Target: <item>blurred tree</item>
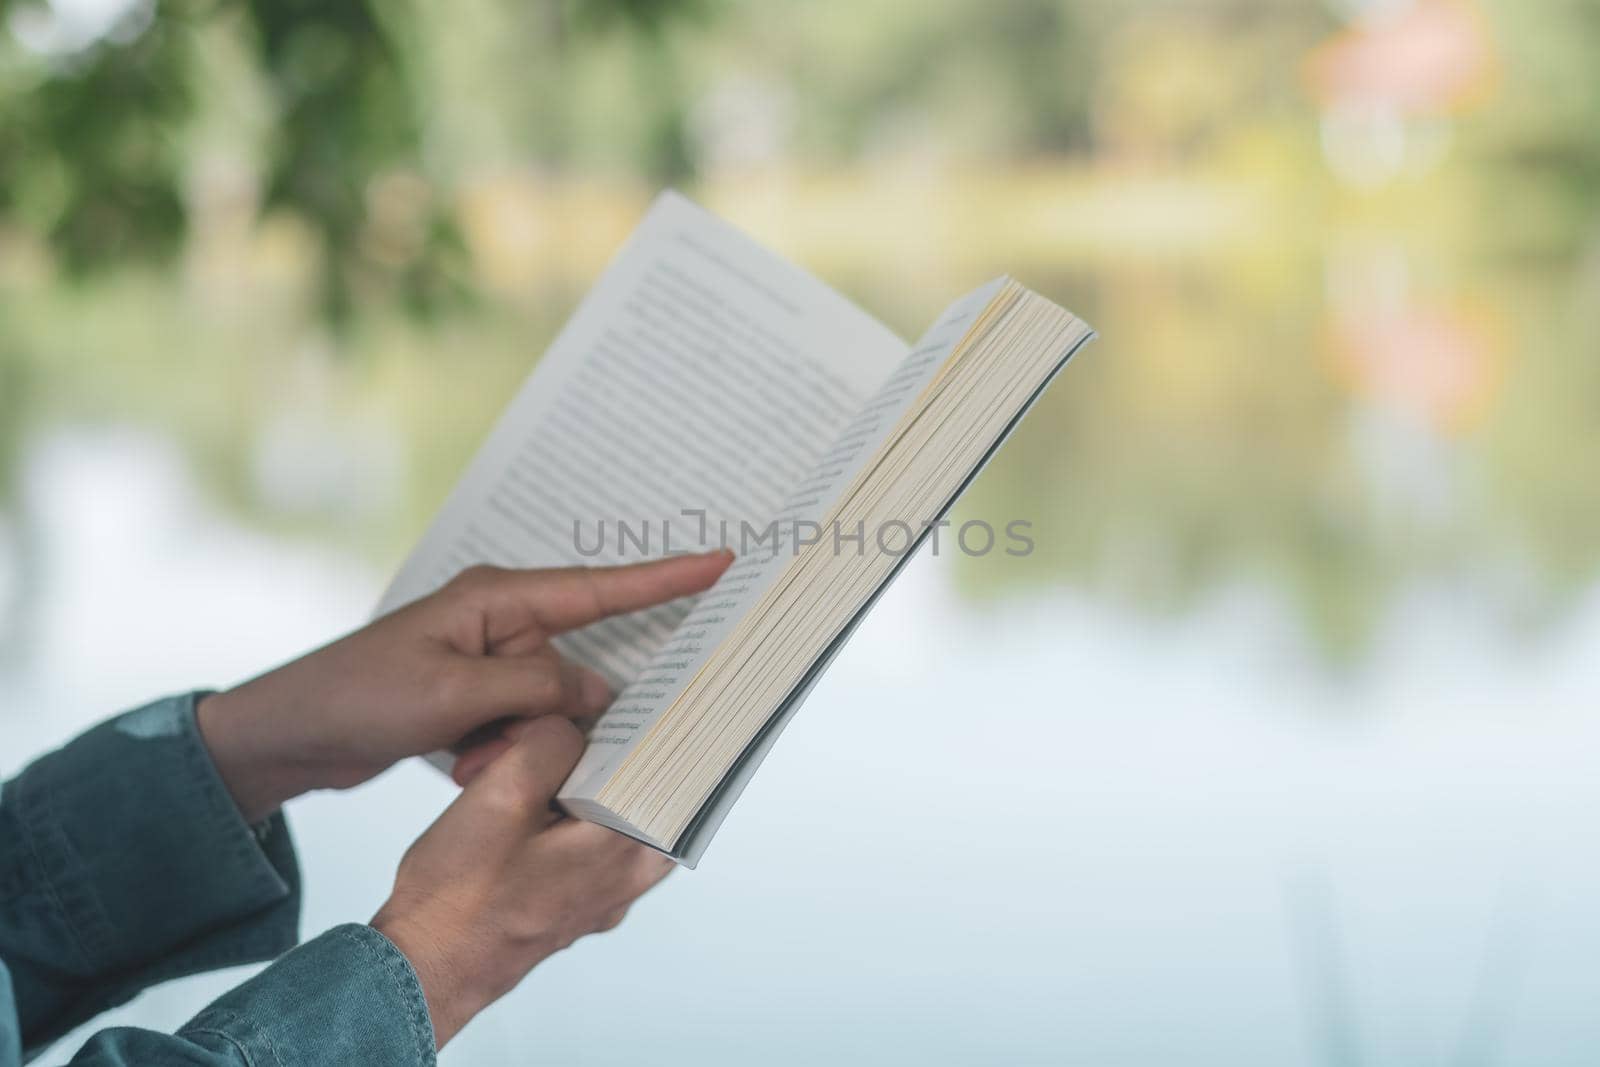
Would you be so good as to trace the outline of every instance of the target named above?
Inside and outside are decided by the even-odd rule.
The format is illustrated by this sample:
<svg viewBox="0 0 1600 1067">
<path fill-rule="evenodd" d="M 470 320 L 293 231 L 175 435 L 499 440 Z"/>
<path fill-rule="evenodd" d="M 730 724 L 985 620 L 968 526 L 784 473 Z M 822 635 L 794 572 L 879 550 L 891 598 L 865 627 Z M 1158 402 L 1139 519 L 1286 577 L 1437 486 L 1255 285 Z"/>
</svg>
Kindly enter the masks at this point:
<svg viewBox="0 0 1600 1067">
<path fill-rule="evenodd" d="M 1486 110 L 1464 129 L 1465 154 L 1484 187 L 1487 211 L 1503 210 L 1509 199 L 1520 205 L 1519 224 L 1494 235 L 1520 256 L 1560 250 L 1564 255 L 1592 240 L 1600 207 L 1600 79 L 1595 76 L 1596 55 L 1600 53 L 1600 0 L 1563 0 L 1559 3 L 1532 5 L 1511 0 L 1483 0 L 1508 69 L 1494 108 Z M 1524 183 L 1514 194 L 1506 188 L 1508 182 Z"/>
<path fill-rule="evenodd" d="M 0 210 L 15 222 L 46 237 L 69 269 L 82 270 L 131 253 L 163 255 L 177 247 L 182 224 L 180 126 L 193 104 L 192 87 L 186 75 L 192 10 L 174 3 L 159 24 L 139 19 L 135 8 L 102 28 L 100 39 L 84 42 L 55 27 L 51 13 L 39 5 L 0 2 L 0 12 L 12 33 L 0 72 Z M 19 39 L 30 44 L 32 55 L 18 49 Z"/>
<path fill-rule="evenodd" d="M 801 133 L 821 157 L 892 153 L 897 136 L 911 129 L 951 154 L 1017 158 L 1088 150 L 1091 144 L 1089 100 L 1100 69 L 1098 56 L 1107 28 L 1117 17 L 1096 6 L 1052 0 L 1010 0 L 978 4 L 965 0 L 927 0 L 863 5 L 845 0 L 816 0 L 775 17 L 770 5 L 752 5 L 742 10 L 757 40 L 766 39 L 762 57 L 787 66 L 791 81 L 807 85 Z"/>
<path fill-rule="evenodd" d="M 459 290 L 457 246 L 444 201 L 424 183 L 386 180 L 427 174 L 424 92 L 417 67 L 418 9 L 399 0 L 126 0 L 99 26 L 41 0 L 0 0 L 0 18 L 7 30 L 0 51 L 0 218 L 45 240 L 65 270 L 77 274 L 167 257 L 182 246 L 189 214 L 184 186 L 189 169 L 187 134 L 207 88 L 198 53 L 218 25 L 240 35 L 270 104 L 270 118 L 261 156 L 262 207 L 290 209 L 308 221 L 324 247 L 323 310 L 336 321 L 349 311 L 352 291 L 376 288 L 425 313 Z M 701 6 L 698 0 L 546 0 L 542 16 L 573 34 L 657 37 L 680 12 Z M 667 108 L 659 117 L 655 158 L 670 177 L 687 169 L 677 112 Z M 382 231 L 386 224 L 406 230 L 401 241 Z M 670 84 L 672 71 L 662 66 L 656 80 Z"/>
</svg>

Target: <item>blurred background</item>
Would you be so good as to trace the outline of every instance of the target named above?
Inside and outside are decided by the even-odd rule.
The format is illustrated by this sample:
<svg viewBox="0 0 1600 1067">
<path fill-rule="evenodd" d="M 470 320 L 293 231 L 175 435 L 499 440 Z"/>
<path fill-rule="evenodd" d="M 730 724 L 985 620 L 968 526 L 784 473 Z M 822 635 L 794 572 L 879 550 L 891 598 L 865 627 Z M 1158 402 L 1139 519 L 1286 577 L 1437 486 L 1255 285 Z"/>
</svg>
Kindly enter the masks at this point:
<svg viewBox="0 0 1600 1067">
<path fill-rule="evenodd" d="M 341 0 L 0 0 L 0 774 L 101 717 L 168 691 L 231 683 L 359 625 L 507 398 L 658 189 L 674 184 L 913 336 L 960 292 L 1006 271 L 1083 315 L 1101 331 L 963 501 L 958 518 L 1031 519 L 1039 548 L 1030 558 L 926 557 L 909 569 L 789 730 L 698 872 L 677 874 L 618 930 L 551 961 L 446 1050 L 444 1063 L 918 1063 L 1455 1065 L 1591 1063 L 1600 1044 L 1600 708 L 1600 4 L 1592 0 L 898 0 L 363 3 Z M 292 812 L 308 873 L 307 934 L 375 910 L 402 849 L 450 797 L 449 785 L 418 764 L 347 796 L 307 798 Z M 173 1028 L 239 972 L 162 986 L 111 1021 Z"/>
</svg>

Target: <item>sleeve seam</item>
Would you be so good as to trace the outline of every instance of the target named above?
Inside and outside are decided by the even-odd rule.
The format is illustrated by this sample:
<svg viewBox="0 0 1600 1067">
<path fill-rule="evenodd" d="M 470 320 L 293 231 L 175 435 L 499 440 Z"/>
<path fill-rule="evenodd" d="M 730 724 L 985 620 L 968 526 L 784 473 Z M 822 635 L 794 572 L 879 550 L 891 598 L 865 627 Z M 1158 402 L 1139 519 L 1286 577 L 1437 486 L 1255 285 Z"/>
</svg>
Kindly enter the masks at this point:
<svg viewBox="0 0 1600 1067">
<path fill-rule="evenodd" d="M 395 946 L 379 932 L 367 926 L 352 926 L 335 930 L 340 937 L 356 944 L 361 951 L 381 966 L 392 986 L 405 1002 L 410 1030 L 420 1063 L 432 1067 L 437 1061 L 432 1023 L 413 968 Z"/>
<path fill-rule="evenodd" d="M 37 882 L 67 934 L 83 968 L 87 970 L 96 968 L 103 962 L 100 955 L 93 952 L 75 910 L 69 906 L 41 843 L 46 837 L 51 848 L 59 851 L 69 867 L 74 856 L 70 840 L 61 832 L 52 801 L 47 792 L 36 800 L 29 775 L 26 771 L 16 781 L 18 816 L 30 858 L 37 873 Z M 98 897 L 90 893 L 94 906 L 99 907 Z M 109 925 L 102 916 L 101 925 Z"/>
<path fill-rule="evenodd" d="M 186 1027 L 181 1034 L 208 1035 L 221 1039 L 234 1049 L 242 1059 L 246 1067 L 256 1067 L 256 1063 L 246 1047 L 232 1035 L 218 1027 Z"/>
<path fill-rule="evenodd" d="M 258 1059 L 250 1051 L 250 1047 L 242 1040 L 221 1027 L 230 1026 L 242 1032 L 244 1037 L 261 1046 L 276 1067 L 285 1067 L 285 1063 L 269 1033 L 244 1014 L 226 1009 L 211 1009 L 201 1013 L 192 1023 L 183 1027 L 179 1034 L 200 1033 L 214 1033 L 224 1038 L 236 1047 L 244 1058 L 247 1067 L 257 1067 Z"/>
</svg>

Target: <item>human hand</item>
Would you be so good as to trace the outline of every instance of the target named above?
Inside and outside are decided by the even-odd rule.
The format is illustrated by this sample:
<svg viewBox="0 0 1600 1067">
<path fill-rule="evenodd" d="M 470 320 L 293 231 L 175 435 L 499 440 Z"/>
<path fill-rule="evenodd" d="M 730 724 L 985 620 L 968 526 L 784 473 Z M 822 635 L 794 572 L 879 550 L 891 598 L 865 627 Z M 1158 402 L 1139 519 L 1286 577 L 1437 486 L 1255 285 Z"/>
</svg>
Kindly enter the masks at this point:
<svg viewBox="0 0 1600 1067">
<path fill-rule="evenodd" d="M 290 798 L 318 788 L 348 788 L 372 778 L 402 758 L 449 748 L 497 720 L 553 714 L 581 718 L 603 711 L 612 696 L 602 676 L 563 659 L 548 642 L 551 636 L 612 615 L 635 611 L 707 589 L 725 569 L 732 556 L 724 551 L 618 567 L 530 570 L 473 567 L 436 592 L 310 654 L 232 689 L 203 698 L 196 712 L 201 733 L 225 783 L 248 821 L 257 822 Z M 463 759 L 459 782 L 510 743 L 503 740 Z"/>
<path fill-rule="evenodd" d="M 480 1011 L 511 990 L 536 964 L 585 935 L 617 926 L 634 900 L 672 870 L 671 860 L 604 827 L 561 817 L 551 806 L 555 794 L 583 752 L 583 735 L 565 718 L 550 716 L 511 726 L 509 749 L 488 763 L 402 858 L 393 891 L 370 925 L 389 938 L 414 966 L 427 1001 L 439 1048 Z"/>
</svg>

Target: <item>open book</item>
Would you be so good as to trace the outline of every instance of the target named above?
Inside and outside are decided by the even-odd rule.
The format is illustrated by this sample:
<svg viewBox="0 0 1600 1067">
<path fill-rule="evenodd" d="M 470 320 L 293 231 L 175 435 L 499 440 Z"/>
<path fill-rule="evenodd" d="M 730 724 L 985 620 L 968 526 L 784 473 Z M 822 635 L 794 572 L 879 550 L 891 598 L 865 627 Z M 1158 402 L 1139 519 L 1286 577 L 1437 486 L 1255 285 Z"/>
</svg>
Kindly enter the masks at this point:
<svg viewBox="0 0 1600 1067">
<path fill-rule="evenodd" d="M 380 614 L 427 594 L 475 562 L 512 567 L 606 565 L 677 552 L 732 547 L 739 556 L 712 588 L 699 597 L 604 621 L 553 639 L 562 654 L 605 674 L 619 695 L 590 732 L 588 748 L 557 798 L 570 814 L 611 827 L 694 867 L 729 808 L 828 662 L 916 547 L 941 531 L 941 518 L 1068 358 L 1093 335 L 1084 322 L 1007 278 L 996 279 L 953 303 L 912 347 L 825 285 L 674 193 L 660 196 L 517 394 L 380 603 Z"/>
</svg>

